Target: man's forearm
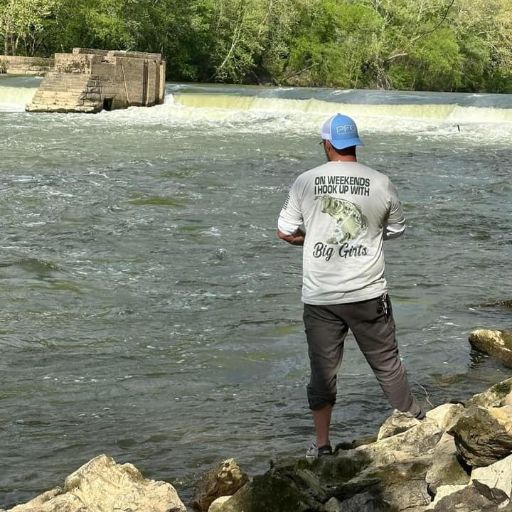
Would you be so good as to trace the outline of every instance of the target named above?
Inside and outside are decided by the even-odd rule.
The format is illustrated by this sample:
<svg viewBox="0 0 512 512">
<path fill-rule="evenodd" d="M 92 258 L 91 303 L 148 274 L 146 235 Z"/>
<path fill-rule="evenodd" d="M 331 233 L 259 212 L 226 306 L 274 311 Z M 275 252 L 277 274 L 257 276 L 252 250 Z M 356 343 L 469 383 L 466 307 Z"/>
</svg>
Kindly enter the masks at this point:
<svg viewBox="0 0 512 512">
<path fill-rule="evenodd" d="M 305 234 L 302 230 L 298 229 L 292 234 L 287 234 L 283 232 L 278 229 L 277 232 L 277 236 L 281 239 L 292 245 L 303 246 L 305 238 Z"/>
</svg>

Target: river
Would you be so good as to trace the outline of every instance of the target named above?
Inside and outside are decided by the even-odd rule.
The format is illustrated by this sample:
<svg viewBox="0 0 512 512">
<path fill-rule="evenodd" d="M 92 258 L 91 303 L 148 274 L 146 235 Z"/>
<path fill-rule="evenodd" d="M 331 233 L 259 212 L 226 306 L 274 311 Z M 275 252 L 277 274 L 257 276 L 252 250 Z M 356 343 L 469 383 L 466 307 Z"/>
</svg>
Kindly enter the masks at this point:
<svg viewBox="0 0 512 512">
<path fill-rule="evenodd" d="M 276 220 L 290 184 L 299 173 L 324 161 L 318 129 L 328 116 L 338 111 L 355 117 L 365 144 L 358 152 L 360 160 L 390 175 L 399 192 L 409 224 L 405 237 L 385 243 L 387 276 L 396 317 L 401 353 L 418 399 L 427 406 L 464 399 L 511 375 L 498 361 L 471 352 L 467 339 L 472 328 L 510 328 L 511 312 L 502 301 L 511 300 L 512 97 L 507 95 L 358 91 L 168 84 L 165 105 L 88 115 L 24 113 L 24 107 L 38 86 L 37 78 L 5 77 L 0 78 L 0 178 L 2 186 L 0 276 L 0 507 L 9 508 L 63 482 L 64 477 L 100 452 L 134 464 L 149 478 L 172 481 L 185 501 L 190 497 L 195 479 L 219 460 L 234 456 L 251 475 L 265 470 L 271 457 L 303 454 L 313 435 L 305 397 L 308 369 L 300 300 L 301 250 L 281 242 L 275 237 Z M 339 398 L 332 422 L 334 443 L 373 434 L 391 411 L 353 339 L 348 340 L 339 385 Z"/>
</svg>

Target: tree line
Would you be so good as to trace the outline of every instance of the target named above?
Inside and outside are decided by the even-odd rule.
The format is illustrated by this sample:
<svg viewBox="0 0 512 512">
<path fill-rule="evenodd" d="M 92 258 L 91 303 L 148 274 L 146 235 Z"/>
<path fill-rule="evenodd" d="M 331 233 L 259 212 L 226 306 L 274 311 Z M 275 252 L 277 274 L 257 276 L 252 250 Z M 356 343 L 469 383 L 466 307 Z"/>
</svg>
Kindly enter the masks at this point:
<svg viewBox="0 0 512 512">
<path fill-rule="evenodd" d="M 10 0 L 0 0 L 0 42 L 4 55 L 49 56 L 57 52 L 68 52 L 74 47 L 81 47 L 161 52 L 167 59 L 168 79 L 178 81 L 221 82 L 345 88 L 375 88 L 421 90 L 512 92 L 512 2 L 508 0 Z"/>
</svg>

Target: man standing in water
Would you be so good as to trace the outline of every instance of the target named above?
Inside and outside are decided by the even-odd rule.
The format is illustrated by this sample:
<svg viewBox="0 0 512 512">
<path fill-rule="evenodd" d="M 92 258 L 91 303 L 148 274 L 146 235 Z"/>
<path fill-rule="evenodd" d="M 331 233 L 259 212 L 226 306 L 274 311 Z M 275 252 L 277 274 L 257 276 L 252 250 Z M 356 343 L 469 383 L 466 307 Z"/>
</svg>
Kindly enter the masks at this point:
<svg viewBox="0 0 512 512">
<path fill-rule="evenodd" d="M 412 395 L 404 367 L 401 362 L 395 335 L 395 326 L 384 273 L 383 240 L 400 237 L 405 229 L 405 221 L 396 190 L 387 176 L 357 162 L 355 147 L 362 144 L 354 121 L 345 115 L 337 114 L 326 121 L 321 130 L 322 143 L 328 162 L 299 175 L 292 187 L 278 219 L 278 237 L 293 245 L 303 245 L 303 275 L 302 298 L 304 305 L 304 320 L 311 370 L 310 382 L 307 388 L 309 406 L 312 411 L 317 440 L 306 453 L 312 457 L 332 454 L 329 433 L 332 410 L 336 400 L 336 378 L 341 364 L 345 337 L 350 329 L 391 405 L 400 411 L 408 412 L 418 419 L 424 418 L 424 413 Z"/>
</svg>

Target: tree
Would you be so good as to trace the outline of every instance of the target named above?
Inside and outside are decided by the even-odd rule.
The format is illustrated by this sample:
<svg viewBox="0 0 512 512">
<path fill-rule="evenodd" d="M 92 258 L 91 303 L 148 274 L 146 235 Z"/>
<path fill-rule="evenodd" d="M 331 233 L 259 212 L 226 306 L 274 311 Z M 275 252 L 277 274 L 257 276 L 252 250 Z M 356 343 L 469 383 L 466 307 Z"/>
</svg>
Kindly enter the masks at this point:
<svg viewBox="0 0 512 512">
<path fill-rule="evenodd" d="M 368 85 L 367 74 L 369 63 L 372 59 L 382 25 L 382 20 L 376 12 L 366 5 L 348 0 L 341 1 L 331 0 L 322 0 L 302 6 L 300 23 L 291 42 L 290 57 L 287 72 L 288 80 L 298 85 L 304 84 L 349 87 L 364 87 Z"/>
<path fill-rule="evenodd" d="M 60 5 L 59 0 L 10 0 L 2 2 L 0 14 L 0 27 L 4 44 L 4 55 L 14 55 L 19 53 L 23 53 L 27 55 L 34 55 L 41 45 L 46 35 L 46 30 L 50 24 L 54 21 L 54 16 Z"/>
<path fill-rule="evenodd" d="M 0 43 L 5 54 L 39 55 L 48 56 L 56 52 L 66 52 L 77 46 L 160 52 L 166 56 L 168 63 L 168 77 L 175 80 L 281 84 L 354 88 L 366 87 L 447 90 L 490 90 L 512 92 L 512 4 L 510 0 L 124 0 L 0 0 Z"/>
<path fill-rule="evenodd" d="M 489 88 L 498 92 L 512 92 L 512 4 L 507 0 L 472 0 L 468 1 L 458 0 L 456 12 L 453 18 L 453 22 L 456 29 L 459 43 L 465 56 L 463 71 L 466 81 L 463 89 L 470 90 L 485 90 Z"/>
</svg>

